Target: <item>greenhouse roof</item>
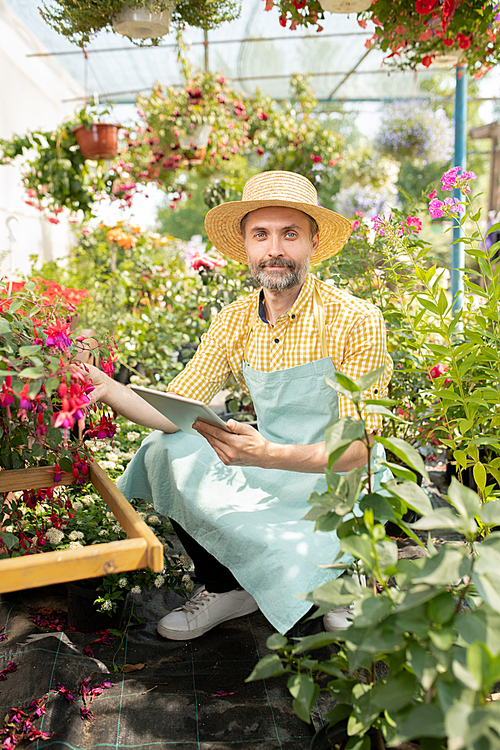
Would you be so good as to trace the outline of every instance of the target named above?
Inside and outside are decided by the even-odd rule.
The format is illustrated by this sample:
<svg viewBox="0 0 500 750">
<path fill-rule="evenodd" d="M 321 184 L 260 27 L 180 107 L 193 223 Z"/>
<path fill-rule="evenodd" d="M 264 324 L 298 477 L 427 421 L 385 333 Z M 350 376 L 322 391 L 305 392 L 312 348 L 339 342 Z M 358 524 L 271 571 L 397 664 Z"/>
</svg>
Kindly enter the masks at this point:
<svg viewBox="0 0 500 750">
<path fill-rule="evenodd" d="M 240 18 L 208 33 L 208 48 L 204 44 L 203 30 L 186 28 L 183 39 L 190 45 L 190 57 L 193 63 L 205 68 L 207 51 L 209 69 L 220 71 L 245 91 L 252 94 L 257 88 L 279 100 L 289 94 L 289 78 L 294 73 L 311 74 L 317 97 L 322 102 L 374 102 L 391 99 L 430 97 L 429 92 L 422 89 L 422 82 L 435 74 L 436 66 L 414 72 L 391 70 L 383 62 L 383 53 L 378 50 L 368 50 L 364 42 L 373 34 L 369 24 L 366 30 L 361 29 L 354 14 L 350 15 L 326 13 L 322 32 L 318 33 L 312 28 L 293 31 L 280 27 L 277 8 L 266 13 L 263 0 L 244 0 Z M 159 47 L 138 47 L 125 37 L 109 32 L 100 32 L 86 49 L 87 55 L 45 23 L 38 10 L 39 3 L 32 0 L 7 0 L 8 4 L 39 39 L 48 52 L 56 55 L 58 60 L 89 95 L 97 92 L 101 100 L 116 102 L 133 102 L 136 93 L 149 91 L 156 80 L 167 85 L 182 83 L 174 32 L 165 38 Z M 497 97 L 499 75 L 493 70 L 481 84 L 481 95 Z"/>
</svg>

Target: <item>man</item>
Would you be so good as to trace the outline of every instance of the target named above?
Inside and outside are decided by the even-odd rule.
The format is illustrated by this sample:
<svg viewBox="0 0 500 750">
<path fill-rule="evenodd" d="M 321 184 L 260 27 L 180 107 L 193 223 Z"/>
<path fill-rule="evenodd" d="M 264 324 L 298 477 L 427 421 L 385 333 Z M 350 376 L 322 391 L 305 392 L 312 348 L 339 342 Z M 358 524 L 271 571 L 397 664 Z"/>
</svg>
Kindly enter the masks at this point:
<svg viewBox="0 0 500 750">
<path fill-rule="evenodd" d="M 194 425 L 200 437 L 183 433 L 129 390 L 94 372 L 96 396 L 133 421 L 159 429 L 145 440 L 118 485 L 127 498 L 140 497 L 152 501 L 159 512 L 169 516 L 186 550 L 195 563 L 195 576 L 204 584 L 186 604 L 163 617 L 157 627 L 161 636 L 179 641 L 198 637 L 219 623 L 261 609 L 274 627 L 284 633 L 308 611 L 309 603 L 297 598 L 337 576 L 339 571 L 317 566 L 331 563 L 340 549 L 335 533 L 313 533 L 313 523 L 304 520 L 309 494 L 326 490 L 324 429 L 335 416 L 356 415 L 351 403 L 328 386 L 324 375 L 334 378 L 336 369 L 355 379 L 384 365 L 385 373 L 365 397 L 384 396 L 392 367 L 385 345 L 385 324 L 377 308 L 309 275 L 308 267 L 338 253 L 350 235 L 350 222 L 317 204 L 317 192 L 307 179 L 291 172 L 261 172 L 246 183 L 242 201 L 224 204 L 211 210 L 206 217 L 207 234 L 216 248 L 229 257 L 248 264 L 261 289 L 223 309 L 211 325 L 191 362 L 169 385 L 170 391 L 209 403 L 232 374 L 253 400 L 260 430 L 229 420 L 230 433 L 198 420 Z M 335 471 L 346 471 L 366 463 L 366 452 L 362 443 L 354 443 L 334 466 Z M 335 611 L 325 627 L 338 627 L 339 613 Z M 370 431 L 378 429 L 379 417 L 367 417 Z M 380 480 L 383 469 L 375 467 L 375 478 Z"/>
</svg>

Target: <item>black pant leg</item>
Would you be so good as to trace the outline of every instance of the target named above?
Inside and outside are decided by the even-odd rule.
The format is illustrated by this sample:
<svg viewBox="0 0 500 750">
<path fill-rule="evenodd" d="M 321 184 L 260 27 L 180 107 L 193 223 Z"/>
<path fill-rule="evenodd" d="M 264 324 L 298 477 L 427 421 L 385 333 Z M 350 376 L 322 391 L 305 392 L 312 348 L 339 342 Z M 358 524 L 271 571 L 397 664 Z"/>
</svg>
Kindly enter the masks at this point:
<svg viewBox="0 0 500 750">
<path fill-rule="evenodd" d="M 195 575 L 198 580 L 205 585 L 207 591 L 215 593 L 222 593 L 233 590 L 240 587 L 237 581 L 229 569 L 223 565 L 194 539 L 188 533 L 179 523 L 170 518 L 169 519 L 183 546 L 187 554 L 193 561 L 195 568 Z"/>
</svg>

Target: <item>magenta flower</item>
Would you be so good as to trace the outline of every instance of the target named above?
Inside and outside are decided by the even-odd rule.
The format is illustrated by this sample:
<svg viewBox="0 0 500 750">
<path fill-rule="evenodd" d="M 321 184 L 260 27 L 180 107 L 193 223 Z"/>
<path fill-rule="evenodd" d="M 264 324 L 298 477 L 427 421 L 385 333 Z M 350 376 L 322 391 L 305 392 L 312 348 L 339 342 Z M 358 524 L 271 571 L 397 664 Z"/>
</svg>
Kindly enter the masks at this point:
<svg viewBox="0 0 500 750">
<path fill-rule="evenodd" d="M 406 225 L 414 231 L 417 232 L 421 231 L 422 227 L 422 223 L 417 217 L 413 217 L 409 216 L 406 219 Z"/>
<path fill-rule="evenodd" d="M 437 198 L 433 198 L 430 202 L 428 208 L 430 215 L 433 219 L 442 217 L 444 213 L 443 209 L 445 204 Z"/>
<path fill-rule="evenodd" d="M 477 177 L 475 173 L 471 171 L 466 171 L 460 166 L 456 166 L 444 173 L 441 179 L 443 190 L 447 190 L 458 189 L 467 194 L 470 193 L 469 181 L 477 179 Z"/>
<path fill-rule="evenodd" d="M 95 718 L 93 713 L 90 709 L 85 707 L 81 707 L 80 709 L 81 719 L 83 720 L 94 721 Z"/>
<path fill-rule="evenodd" d="M 72 703 L 74 700 L 74 696 L 72 692 L 70 690 L 60 683 L 58 683 L 57 690 L 57 692 L 63 696 L 68 702 Z"/>
<path fill-rule="evenodd" d="M 446 197 L 443 203 L 451 214 L 457 216 L 465 214 L 465 207 L 457 199 L 450 197 Z"/>
</svg>

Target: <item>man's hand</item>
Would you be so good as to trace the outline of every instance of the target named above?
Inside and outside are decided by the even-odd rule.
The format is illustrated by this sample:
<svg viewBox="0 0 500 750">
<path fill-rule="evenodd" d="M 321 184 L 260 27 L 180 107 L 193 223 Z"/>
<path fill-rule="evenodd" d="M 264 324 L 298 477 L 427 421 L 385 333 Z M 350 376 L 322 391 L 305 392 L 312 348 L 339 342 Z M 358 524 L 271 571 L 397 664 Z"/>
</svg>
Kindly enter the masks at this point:
<svg viewBox="0 0 500 750">
<path fill-rule="evenodd" d="M 228 421 L 227 425 L 231 429 L 231 433 L 201 420 L 196 420 L 193 426 L 201 436 L 205 437 L 223 463 L 228 466 L 257 466 L 265 468 L 270 444 L 258 431 L 249 425 L 232 420 Z"/>
</svg>

